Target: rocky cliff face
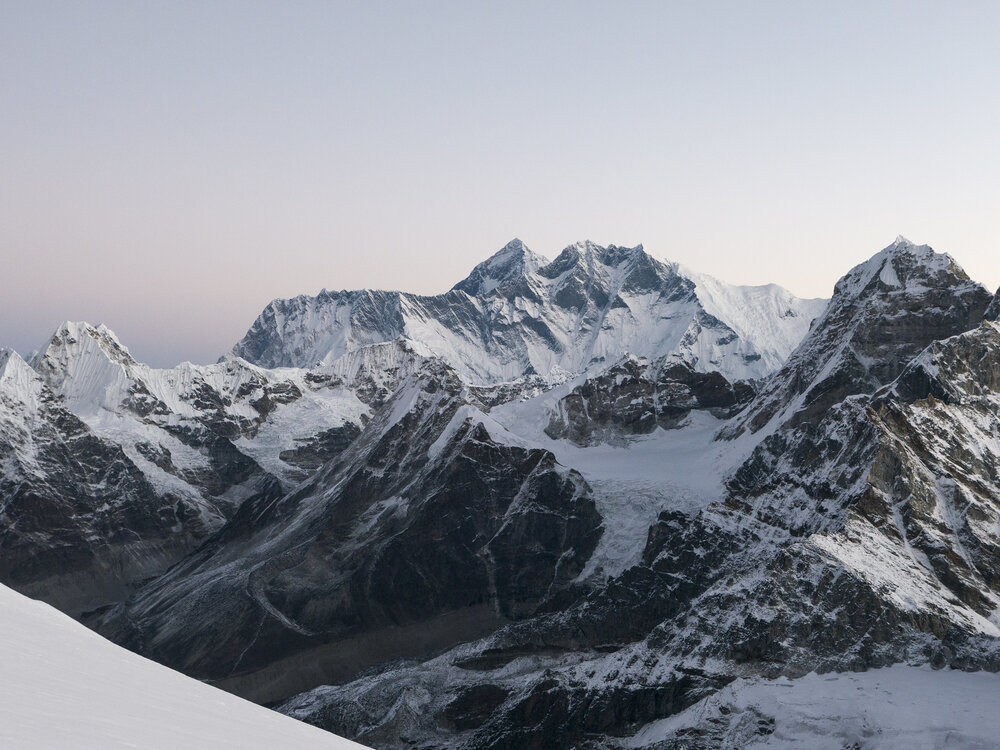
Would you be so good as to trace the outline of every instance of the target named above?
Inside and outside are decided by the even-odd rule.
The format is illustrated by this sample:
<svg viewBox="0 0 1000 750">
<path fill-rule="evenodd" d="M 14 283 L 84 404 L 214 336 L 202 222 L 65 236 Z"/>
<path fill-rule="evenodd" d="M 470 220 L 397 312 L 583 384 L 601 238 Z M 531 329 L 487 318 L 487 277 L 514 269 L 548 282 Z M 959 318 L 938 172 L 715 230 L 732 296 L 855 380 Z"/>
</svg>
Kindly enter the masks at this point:
<svg viewBox="0 0 1000 750">
<path fill-rule="evenodd" d="M 115 443 L 101 438 L 66 408 L 45 383 L 15 352 L 0 351 L 0 569 L 0 578 L 20 590 L 73 613 L 126 596 L 135 582 L 161 572 L 203 537 L 223 524 L 224 518 L 213 506 L 168 493 L 158 493 L 143 473 Z"/>
<path fill-rule="evenodd" d="M 558 402 L 545 431 L 552 439 L 566 439 L 579 446 L 593 445 L 601 442 L 625 444 L 630 436 L 649 434 L 658 428 L 673 429 L 680 427 L 693 410 L 704 410 L 719 418 L 724 418 L 735 414 L 751 400 L 754 394 L 754 385 L 745 381 L 731 383 L 718 372 L 701 373 L 689 365 L 670 357 L 651 363 L 630 356 L 576 387 Z"/>
<path fill-rule="evenodd" d="M 988 320 L 1000 320 L 1000 290 L 998 290 L 983 316 Z"/>
<path fill-rule="evenodd" d="M 979 284 L 971 280 L 949 255 L 936 253 L 927 245 L 918 246 L 899 236 L 894 243 L 848 273 L 837 283 L 831 302 L 777 376 L 771 378 L 757 399 L 727 431 L 730 437 L 745 429 L 756 432 L 773 420 L 816 415 L 851 394 L 869 392 L 895 378 L 906 364 L 931 342 L 966 331 L 981 321 L 992 296 Z"/>
</svg>

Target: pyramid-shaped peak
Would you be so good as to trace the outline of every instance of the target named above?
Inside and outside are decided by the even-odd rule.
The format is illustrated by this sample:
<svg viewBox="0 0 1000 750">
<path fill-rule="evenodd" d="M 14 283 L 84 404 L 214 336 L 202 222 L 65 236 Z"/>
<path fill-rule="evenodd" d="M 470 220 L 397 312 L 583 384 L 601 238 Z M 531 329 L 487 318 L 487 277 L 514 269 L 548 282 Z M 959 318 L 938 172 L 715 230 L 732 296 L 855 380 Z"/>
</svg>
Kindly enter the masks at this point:
<svg viewBox="0 0 1000 750">
<path fill-rule="evenodd" d="M 535 272 L 539 268 L 547 263 L 546 259 L 534 253 L 518 238 L 514 238 L 489 258 L 476 266 L 466 278 L 454 286 L 453 290 L 463 291 L 473 296 L 488 294 L 504 284 Z"/>
<path fill-rule="evenodd" d="M 57 340 L 64 341 L 77 341 L 84 338 L 102 339 L 124 349 L 124 345 L 120 341 L 114 331 L 102 323 L 95 326 L 86 321 L 71 321 L 67 320 L 62 323 L 50 338 L 49 343 Z"/>
<path fill-rule="evenodd" d="M 0 348 L 0 379 L 8 379 L 14 377 L 18 377 L 20 372 L 31 372 L 31 369 L 21 356 L 14 350 L 9 348 Z"/>
<path fill-rule="evenodd" d="M 898 235 L 891 244 L 884 248 L 882 252 L 893 255 L 903 254 L 924 256 L 943 255 L 934 253 L 933 249 L 930 245 L 914 243 L 902 235 Z"/>
<path fill-rule="evenodd" d="M 0 349 L 0 392 L 8 406 L 18 403 L 25 405 L 30 404 L 36 404 L 41 394 L 42 386 L 41 380 L 37 374 L 17 352 L 8 348 Z"/>
<path fill-rule="evenodd" d="M 123 365 L 136 363 L 129 351 L 110 328 L 103 324 L 95 326 L 85 321 L 65 321 L 57 329 L 50 338 L 45 347 L 32 358 L 31 366 L 38 370 L 45 362 L 46 367 L 62 369 L 68 359 L 76 358 L 89 353 L 101 353 L 110 360 Z"/>
<path fill-rule="evenodd" d="M 901 235 L 889 245 L 865 261 L 856 266 L 837 282 L 834 291 L 834 299 L 841 297 L 856 297 L 876 288 L 876 279 L 880 288 L 907 290 L 917 293 L 929 288 L 939 288 L 961 283 L 971 283 L 968 276 L 958 263 L 949 254 L 936 252 L 927 244 L 916 245 Z"/>
</svg>

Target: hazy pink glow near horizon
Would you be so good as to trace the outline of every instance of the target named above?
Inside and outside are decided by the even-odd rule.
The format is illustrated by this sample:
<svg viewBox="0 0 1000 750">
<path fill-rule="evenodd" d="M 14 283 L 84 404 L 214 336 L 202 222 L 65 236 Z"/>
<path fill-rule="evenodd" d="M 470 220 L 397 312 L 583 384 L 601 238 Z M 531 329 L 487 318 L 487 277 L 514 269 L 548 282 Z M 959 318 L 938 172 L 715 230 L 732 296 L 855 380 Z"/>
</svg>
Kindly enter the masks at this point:
<svg viewBox="0 0 1000 750">
<path fill-rule="evenodd" d="M 990 3 L 605 3 L 254 3 L 0 2 L 0 344 L 25 352 L 42 345 L 62 319 L 105 322 L 143 362 L 213 361 L 236 343 L 269 299 L 341 288 L 382 287 L 425 293 L 444 292 L 514 236 L 550 259 L 575 240 L 643 246 L 652 254 L 740 284 L 778 283 L 803 296 L 828 296 L 837 278 L 901 234 L 954 256 L 970 275 L 993 290 L 1000 282 L 1000 103 L 993 94 L 1000 69 L 995 37 L 1000 7 Z"/>
</svg>

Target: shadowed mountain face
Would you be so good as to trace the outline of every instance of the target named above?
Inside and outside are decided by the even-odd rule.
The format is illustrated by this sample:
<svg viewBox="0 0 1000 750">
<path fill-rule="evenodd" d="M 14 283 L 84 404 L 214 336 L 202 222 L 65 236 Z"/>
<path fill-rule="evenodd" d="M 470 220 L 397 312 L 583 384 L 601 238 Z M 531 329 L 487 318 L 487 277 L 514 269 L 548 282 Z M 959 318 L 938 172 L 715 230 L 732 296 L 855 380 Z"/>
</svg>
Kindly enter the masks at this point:
<svg viewBox="0 0 1000 750">
<path fill-rule="evenodd" d="M 822 671 L 854 671 L 902 663 L 1000 671 L 1000 328 L 995 300 L 949 257 L 900 239 L 844 276 L 816 322 L 771 287 L 731 287 L 652 259 L 640 249 L 573 245 L 549 263 L 514 241 L 443 296 L 427 297 L 381 292 L 340 292 L 271 303 L 230 358 L 212 366 L 154 370 L 137 363 L 106 329 L 64 326 L 31 368 L 13 354 L 0 359 L 0 443 L 4 497 L 3 576 L 55 599 L 81 585 L 65 576 L 69 560 L 98 584 L 87 601 L 107 604 L 84 620 L 112 639 L 175 668 L 374 747 L 539 748 L 645 746 L 635 734 L 728 686 Z M 721 711 L 656 730 L 656 748 L 711 748 L 723 734 L 749 744 L 774 732 L 774 720 L 723 720 Z"/>
<path fill-rule="evenodd" d="M 135 582 L 160 572 L 225 522 L 223 510 L 200 499 L 158 490 L 119 445 L 96 434 L 72 412 L 35 371 L 15 353 L 8 350 L 0 354 L 0 577 L 11 586 L 72 613 L 126 596 Z"/>
<path fill-rule="evenodd" d="M 998 290 L 986 311 L 984 317 L 988 320 L 1000 320 L 1000 290 Z"/>
</svg>

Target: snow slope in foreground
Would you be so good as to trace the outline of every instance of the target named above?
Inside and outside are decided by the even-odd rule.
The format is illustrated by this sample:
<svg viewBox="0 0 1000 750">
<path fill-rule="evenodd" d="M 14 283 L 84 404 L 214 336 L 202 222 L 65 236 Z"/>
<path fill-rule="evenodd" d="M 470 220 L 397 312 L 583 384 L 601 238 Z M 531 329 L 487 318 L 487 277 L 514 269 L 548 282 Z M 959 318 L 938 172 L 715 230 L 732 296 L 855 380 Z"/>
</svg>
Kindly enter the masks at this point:
<svg viewBox="0 0 1000 750">
<path fill-rule="evenodd" d="M 854 748 L 861 750 L 985 750 L 998 747 L 1000 724 L 996 706 L 1000 705 L 1000 675 L 982 672 L 972 673 L 901 665 L 859 673 L 813 674 L 794 680 L 751 681 L 739 679 L 678 715 L 650 724 L 624 744 L 628 747 L 643 747 L 669 739 L 706 733 L 713 745 L 722 748 L 748 748 L 834 750 Z"/>
<path fill-rule="evenodd" d="M 207 750 L 281 750 L 348 750 L 362 746 L 246 701 L 161 666 L 114 645 L 53 608 L 0 585 L 0 747 L 39 750 L 110 750 L 117 748 Z"/>
</svg>

